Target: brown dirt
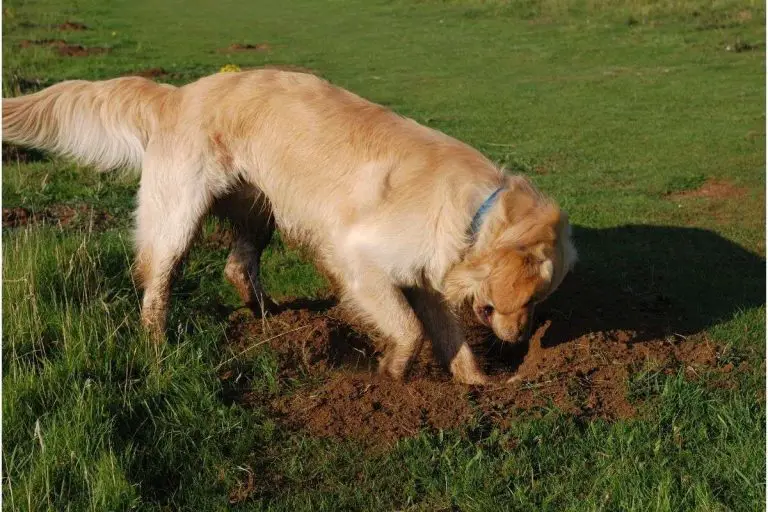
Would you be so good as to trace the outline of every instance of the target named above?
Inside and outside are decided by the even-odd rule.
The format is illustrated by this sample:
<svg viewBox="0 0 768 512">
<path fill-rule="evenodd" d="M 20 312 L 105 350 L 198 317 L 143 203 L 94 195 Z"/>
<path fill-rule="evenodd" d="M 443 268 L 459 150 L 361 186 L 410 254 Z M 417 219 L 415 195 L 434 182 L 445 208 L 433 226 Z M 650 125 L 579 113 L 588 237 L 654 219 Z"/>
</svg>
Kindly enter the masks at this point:
<svg viewBox="0 0 768 512">
<path fill-rule="evenodd" d="M 97 211 L 87 205 L 65 205 L 53 205 L 42 210 L 34 211 L 22 207 L 8 208 L 2 208 L 2 228 L 9 228 L 22 227 L 32 223 L 52 224 L 64 227 L 79 225 L 91 225 L 96 228 L 102 228 L 110 224 L 114 219 L 111 214 L 105 211 Z"/>
<path fill-rule="evenodd" d="M 164 69 L 160 67 L 154 67 L 130 73 L 125 76 L 137 76 L 150 79 L 163 78 L 168 77 L 169 73 Z"/>
<path fill-rule="evenodd" d="M 462 316 L 470 344 L 494 382 L 490 386 L 473 388 L 453 383 L 426 346 L 406 382 L 397 382 L 376 375 L 377 338 L 366 335 L 364 327 L 349 322 L 340 308 L 323 309 L 329 306 L 307 308 L 304 302 L 262 321 L 243 309 L 232 315 L 227 338 L 235 354 L 258 352 L 260 344 L 268 345 L 278 357 L 278 380 L 294 390 L 277 396 L 252 390 L 250 377 L 230 368 L 222 371 L 221 377 L 227 399 L 246 405 L 267 403 L 283 424 L 321 437 L 354 438 L 372 445 L 389 445 L 401 438 L 415 435 L 422 429 L 430 430 L 481 424 L 504 426 L 522 414 L 538 414 L 552 406 L 575 416 L 610 420 L 635 416 L 640 399 L 630 400 L 630 381 L 643 372 L 671 373 L 683 369 L 691 379 L 710 369 L 722 373 L 734 372 L 733 365 L 718 368 L 718 347 L 702 337 L 668 336 L 649 339 L 648 333 L 617 329 L 570 336 L 580 330 L 579 321 L 565 322 L 546 311 L 528 347 L 504 345 L 467 313 Z M 513 383 L 505 383 L 511 377 L 517 377 Z"/>
<path fill-rule="evenodd" d="M 106 53 L 109 52 L 109 48 L 95 47 L 85 47 L 81 45 L 72 45 L 63 40 L 44 39 L 40 40 L 23 40 L 20 44 L 20 48 L 27 48 L 35 46 L 47 46 L 55 49 L 60 56 L 81 57 Z"/>
<path fill-rule="evenodd" d="M 245 52 L 252 51 L 263 52 L 267 52 L 271 50 L 271 45 L 267 43 L 249 44 L 234 43 L 229 46 L 220 50 L 222 52 Z"/>
<path fill-rule="evenodd" d="M 88 27 L 82 23 L 70 21 L 65 22 L 54 27 L 61 31 L 83 31 L 88 30 Z"/>
<path fill-rule="evenodd" d="M 671 194 L 669 197 L 673 199 L 698 198 L 708 198 L 719 199 L 741 197 L 746 193 L 746 188 L 738 187 L 725 180 L 713 179 L 709 179 L 700 187 L 696 189 Z"/>
</svg>

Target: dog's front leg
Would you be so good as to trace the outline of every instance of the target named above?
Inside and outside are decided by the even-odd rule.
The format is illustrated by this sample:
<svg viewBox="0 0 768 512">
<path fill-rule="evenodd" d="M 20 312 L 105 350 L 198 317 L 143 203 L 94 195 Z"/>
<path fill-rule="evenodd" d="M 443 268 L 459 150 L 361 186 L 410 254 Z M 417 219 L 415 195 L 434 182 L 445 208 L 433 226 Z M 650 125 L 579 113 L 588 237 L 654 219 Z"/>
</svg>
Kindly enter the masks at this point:
<svg viewBox="0 0 768 512">
<path fill-rule="evenodd" d="M 400 289 L 395 285 L 383 273 L 370 269 L 356 273 L 356 277 L 349 279 L 344 283 L 345 301 L 358 313 L 373 324 L 381 333 L 387 337 L 390 343 L 379 363 L 379 372 L 396 379 L 403 379 L 422 347 L 425 340 L 425 335 L 422 325 Z"/>
<path fill-rule="evenodd" d="M 480 368 L 469 346 L 466 342 L 463 331 L 455 316 L 448 307 L 441 295 L 433 290 L 427 290 L 420 288 L 406 289 L 406 296 L 422 323 L 432 343 L 434 353 L 441 362 L 449 368 L 455 380 L 462 383 L 477 385 L 486 384 L 488 379 Z"/>
</svg>

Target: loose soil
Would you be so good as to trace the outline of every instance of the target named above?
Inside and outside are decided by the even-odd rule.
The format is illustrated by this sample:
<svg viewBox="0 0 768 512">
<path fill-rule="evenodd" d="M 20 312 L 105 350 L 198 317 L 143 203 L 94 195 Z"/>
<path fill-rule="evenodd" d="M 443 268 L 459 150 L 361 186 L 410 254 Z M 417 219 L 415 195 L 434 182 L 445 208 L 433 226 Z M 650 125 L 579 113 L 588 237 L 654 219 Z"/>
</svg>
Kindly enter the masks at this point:
<svg viewBox="0 0 768 512">
<path fill-rule="evenodd" d="M 546 309 L 530 342 L 524 346 L 502 344 L 490 331 L 476 323 L 471 313 L 461 313 L 470 345 L 493 380 L 491 386 L 471 387 L 453 383 L 432 355 L 431 347 L 425 347 L 406 382 L 396 382 L 376 374 L 379 339 L 348 318 L 338 306 L 298 304 L 266 319 L 257 319 L 249 311 L 239 310 L 231 316 L 227 338 L 234 354 L 257 354 L 261 345 L 268 346 L 277 358 L 280 394 L 252 388 L 252 375 L 234 365 L 221 371 L 225 399 L 245 405 L 267 405 L 285 426 L 321 437 L 357 439 L 369 445 L 389 445 L 401 438 L 415 435 L 420 431 L 466 426 L 503 428 L 522 415 L 538 415 L 553 407 L 578 417 L 610 420 L 633 417 L 647 392 L 647 379 L 683 370 L 692 379 L 709 370 L 724 374 L 734 370 L 733 365 L 718 367 L 719 348 L 704 337 L 678 335 L 650 337 L 654 329 L 639 331 L 617 329 L 584 333 L 577 318 L 567 322 Z M 649 315 L 635 311 L 646 322 Z"/>
<path fill-rule="evenodd" d="M 170 75 L 169 73 L 161 67 L 155 67 L 142 70 L 127 74 L 126 76 L 137 76 L 150 79 L 164 78 Z"/>
<path fill-rule="evenodd" d="M 35 46 L 46 46 L 55 49 L 60 56 L 75 57 L 81 57 L 106 53 L 109 52 L 109 48 L 95 47 L 85 47 L 81 45 L 72 45 L 63 40 L 42 39 L 44 40 L 23 40 L 20 44 L 20 48 L 27 48 Z"/>
<path fill-rule="evenodd" d="M 40 224 L 51 224 L 63 227 L 86 226 L 91 226 L 98 229 L 103 229 L 114 221 L 113 215 L 105 211 L 97 211 L 85 204 L 77 205 L 69 205 L 59 204 L 35 211 L 22 207 L 2 208 L 2 228 L 16 228 L 35 223 Z"/>
<path fill-rule="evenodd" d="M 234 43 L 229 46 L 220 50 L 222 52 L 246 52 L 250 51 L 263 52 L 267 52 L 271 50 L 271 45 L 267 43 L 249 44 Z"/>
<path fill-rule="evenodd" d="M 84 31 L 88 29 L 88 27 L 82 23 L 70 21 L 67 21 L 63 23 L 55 26 L 56 29 L 60 31 Z"/>
</svg>

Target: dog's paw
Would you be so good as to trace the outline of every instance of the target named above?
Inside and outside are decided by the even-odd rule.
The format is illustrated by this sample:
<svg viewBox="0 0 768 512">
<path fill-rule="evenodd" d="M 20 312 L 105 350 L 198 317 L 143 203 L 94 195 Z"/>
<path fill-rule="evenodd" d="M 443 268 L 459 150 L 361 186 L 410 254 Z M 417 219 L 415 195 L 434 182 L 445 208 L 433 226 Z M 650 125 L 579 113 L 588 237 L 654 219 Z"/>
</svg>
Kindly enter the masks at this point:
<svg viewBox="0 0 768 512">
<path fill-rule="evenodd" d="M 468 345 L 464 344 L 457 353 L 450 365 L 450 369 L 454 379 L 457 382 L 470 385 L 485 385 L 490 383 L 489 379 L 480 368 L 475 358 Z"/>
<path fill-rule="evenodd" d="M 491 383 L 490 379 L 484 374 L 478 371 L 479 372 L 463 375 L 458 375 L 454 374 L 454 380 L 459 383 L 468 385 L 483 386 L 487 385 Z"/>
<path fill-rule="evenodd" d="M 378 371 L 379 375 L 385 376 L 397 381 L 404 381 L 408 368 L 408 360 L 406 359 L 394 357 L 390 351 L 379 359 Z"/>
</svg>

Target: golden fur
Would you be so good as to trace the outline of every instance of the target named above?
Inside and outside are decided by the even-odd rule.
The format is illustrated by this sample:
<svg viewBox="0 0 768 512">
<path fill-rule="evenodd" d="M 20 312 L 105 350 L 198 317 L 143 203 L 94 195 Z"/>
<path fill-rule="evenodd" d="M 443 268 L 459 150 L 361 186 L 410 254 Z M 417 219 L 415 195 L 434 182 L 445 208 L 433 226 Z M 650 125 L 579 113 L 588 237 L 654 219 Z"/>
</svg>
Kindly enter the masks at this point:
<svg viewBox="0 0 768 512">
<path fill-rule="evenodd" d="M 476 312 L 503 340 L 514 341 L 526 334 L 533 306 L 557 287 L 575 259 L 566 216 L 521 176 L 507 176 L 476 150 L 444 134 L 420 125 L 309 74 L 270 70 L 215 74 L 179 88 L 135 77 L 95 82 L 67 81 L 31 95 L 3 100 L 3 140 L 52 150 L 102 168 L 127 167 L 142 169 L 136 216 L 137 271 L 144 287 L 142 319 L 155 336 L 162 337 L 173 270 L 187 251 L 205 214 L 212 212 L 233 222 L 236 238 L 224 272 L 250 306 L 265 309 L 271 304 L 259 282 L 259 258 L 276 224 L 285 235 L 311 247 L 318 260 L 340 286 L 343 298 L 391 341 L 379 367 L 394 378 L 402 378 L 425 340 L 430 339 L 457 381 L 482 384 L 485 380 L 448 305 L 472 300 Z M 504 187 L 473 241 L 467 229 L 479 206 L 499 187 Z"/>
</svg>

